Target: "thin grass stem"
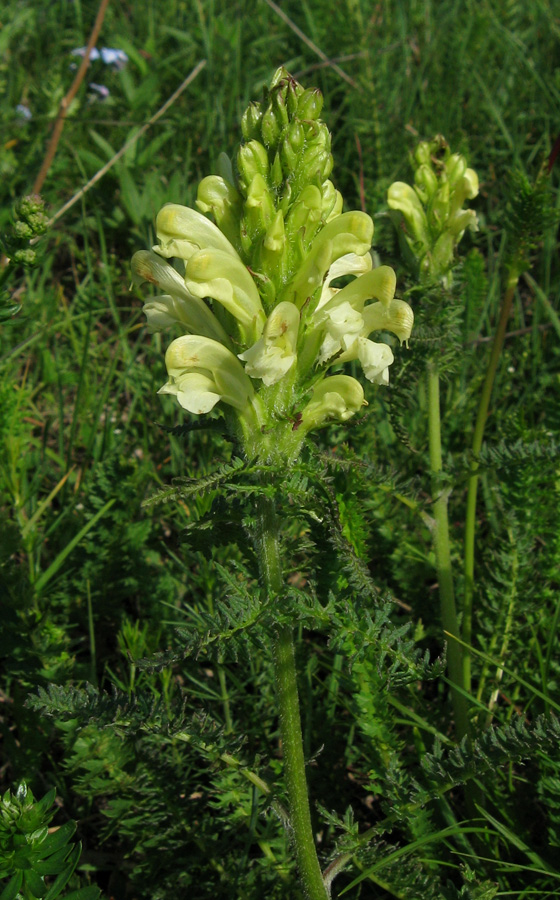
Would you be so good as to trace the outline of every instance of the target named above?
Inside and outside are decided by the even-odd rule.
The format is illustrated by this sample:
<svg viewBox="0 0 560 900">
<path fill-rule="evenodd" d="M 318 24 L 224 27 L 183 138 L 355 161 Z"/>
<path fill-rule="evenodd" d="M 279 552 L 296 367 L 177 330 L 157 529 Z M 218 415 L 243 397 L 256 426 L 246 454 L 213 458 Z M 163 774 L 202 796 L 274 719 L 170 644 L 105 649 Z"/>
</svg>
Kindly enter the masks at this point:
<svg viewBox="0 0 560 900">
<path fill-rule="evenodd" d="M 472 642 L 472 631 L 475 553 L 476 513 L 476 506 L 478 483 L 478 467 L 477 458 L 481 450 L 487 417 L 498 364 L 505 338 L 506 330 L 516 286 L 518 282 L 518 276 L 511 274 L 508 280 L 486 374 L 480 398 L 471 449 L 473 457 L 472 470 L 468 484 L 465 526 L 464 555 L 464 571 L 465 577 L 462 631 L 462 639 L 466 646 L 463 655 L 463 674 L 462 683 L 465 689 L 470 693 L 472 680 L 471 669 L 471 655 L 468 647 Z"/>
</svg>

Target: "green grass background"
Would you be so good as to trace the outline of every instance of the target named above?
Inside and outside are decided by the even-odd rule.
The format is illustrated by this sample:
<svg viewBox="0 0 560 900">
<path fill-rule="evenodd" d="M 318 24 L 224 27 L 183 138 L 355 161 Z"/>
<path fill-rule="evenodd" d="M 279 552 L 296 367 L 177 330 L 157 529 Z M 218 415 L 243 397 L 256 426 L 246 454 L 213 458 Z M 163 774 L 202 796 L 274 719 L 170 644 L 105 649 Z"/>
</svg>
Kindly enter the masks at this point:
<svg viewBox="0 0 560 900">
<path fill-rule="evenodd" d="M 552 0 L 495 0 L 283 2 L 282 12 L 354 82 L 348 83 L 265 2 L 139 2 L 109 4 L 98 45 L 123 49 L 130 61 L 119 71 L 94 61 L 73 105 L 43 191 L 51 215 L 104 165 L 168 97 L 201 59 L 207 65 L 165 115 L 40 241 L 33 270 L 12 269 L 3 281 L 3 309 L 19 308 L 2 321 L 0 339 L 0 570 L 3 662 L 1 775 L 6 788 L 25 777 L 38 795 L 56 785 L 64 817 L 77 818 L 84 847 L 82 875 L 116 898 L 299 898 L 281 824 L 242 774 L 155 728 L 143 732 L 41 717 L 23 704 L 39 686 L 89 683 L 144 699 L 149 719 L 150 698 L 173 719 L 182 703 L 223 725 L 227 739 L 246 739 L 236 752 L 251 765 L 257 754 L 273 781 L 281 767 L 267 647 L 240 661 L 231 656 L 192 660 L 153 674 L 133 661 L 178 644 L 176 626 L 197 627 L 222 601 L 225 588 L 215 564 L 238 559 L 232 548 L 201 551 L 183 541 L 184 528 L 208 512 L 207 499 L 145 511 L 141 501 L 176 476 L 205 474 L 230 454 L 230 444 L 206 431 L 171 438 L 156 425 L 182 422 L 177 406 L 155 395 L 164 380 L 163 339 L 145 334 L 139 291 L 130 291 L 129 257 L 154 242 L 154 214 L 168 201 L 192 205 L 199 179 L 215 170 L 219 152 L 233 154 L 240 139 L 240 115 L 280 65 L 325 94 L 324 118 L 333 133 L 334 181 L 350 209 L 364 207 L 375 218 L 375 252 L 398 271 L 402 291 L 407 285 L 384 199 L 390 182 L 410 178 L 408 151 L 439 132 L 480 174 L 479 233 L 461 245 L 467 260 L 453 302 L 460 307 L 462 348 L 450 364 L 444 392 L 445 455 L 456 476 L 451 506 L 455 558 L 460 558 L 467 449 L 493 326 L 497 318 L 507 246 L 509 172 L 516 167 L 533 181 L 560 132 L 560 9 Z M 480 658 L 476 665 L 477 702 L 485 706 L 499 687 L 496 722 L 533 721 L 558 709 L 558 468 L 553 454 L 524 449 L 503 469 L 507 448 L 545 446 L 558 439 L 558 335 L 550 309 L 558 309 L 559 281 L 557 226 L 545 227 L 532 256 L 531 274 L 541 292 L 521 279 L 499 374 L 487 440 L 503 454 L 482 471 L 476 646 L 505 669 Z M 387 860 L 349 895 L 363 898 L 487 896 L 466 891 L 470 869 L 505 897 L 555 897 L 560 889 L 560 763 L 556 754 L 533 745 L 525 768 L 504 760 L 480 780 L 487 802 L 472 837 L 460 824 L 472 817 L 458 788 L 429 810 L 402 815 L 397 830 L 357 865 Z M 312 795 L 341 818 L 350 802 L 362 831 L 400 802 L 397 786 L 418 775 L 435 736 L 450 746 L 452 731 L 444 681 L 386 691 L 373 654 L 349 670 L 352 646 L 330 649 L 324 635 L 301 633 L 300 646 L 306 751 L 310 757 L 325 747 L 310 771 Z M 72 50 L 85 45 L 98 7 L 88 2 L 7 0 L 0 15 L 0 233 L 9 227 L 14 203 L 32 188 L 61 99 L 72 82 Z M 419 644 L 437 654 L 443 649 L 429 531 L 373 479 L 339 475 L 335 485 L 348 534 L 382 588 L 397 596 L 396 621 L 411 621 Z M 418 481 L 420 498 L 427 492 L 425 404 L 408 355 L 400 354 L 394 368 L 404 367 L 390 399 L 371 392 L 368 428 L 331 429 L 321 439 Z M 318 824 L 326 856 L 334 847 L 337 827 Z M 550 177 L 550 203 L 559 208 L 558 163 Z M 87 87 L 90 82 L 106 84 L 111 94 L 103 102 Z M 333 563 L 322 584 L 342 577 Z M 30 109 L 28 122 L 15 110 L 19 103 Z M 393 843 L 409 849 L 393 860 Z M 402 429 L 413 452 L 395 437 Z"/>
</svg>

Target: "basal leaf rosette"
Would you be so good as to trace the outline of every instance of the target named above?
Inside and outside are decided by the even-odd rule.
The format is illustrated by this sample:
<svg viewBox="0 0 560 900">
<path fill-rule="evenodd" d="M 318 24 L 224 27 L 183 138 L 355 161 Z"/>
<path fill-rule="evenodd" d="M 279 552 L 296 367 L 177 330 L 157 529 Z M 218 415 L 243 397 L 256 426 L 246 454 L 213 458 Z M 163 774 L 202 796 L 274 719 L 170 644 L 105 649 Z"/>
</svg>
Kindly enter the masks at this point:
<svg viewBox="0 0 560 900">
<path fill-rule="evenodd" d="M 333 164 L 330 133 L 319 117 L 323 101 L 319 90 L 302 88 L 284 69 L 278 69 L 261 103 L 252 103 L 242 117 L 243 140 L 233 164 L 223 153 L 219 160 L 219 174 L 208 176 L 199 185 L 195 209 L 168 203 L 156 217 L 157 242 L 151 251 L 138 251 L 132 259 L 133 282 L 154 284 L 157 292 L 144 305 L 150 332 L 173 329 L 180 334 L 166 350 L 168 381 L 159 392 L 173 395 L 184 409 L 197 416 L 221 408 L 233 430 L 242 438 L 247 452 L 297 454 L 307 433 L 332 421 L 346 421 L 365 405 L 363 389 L 358 380 L 331 370 L 349 361 L 358 360 L 367 380 L 387 385 L 393 353 L 388 342 L 370 339 L 375 332 L 391 333 L 404 343 L 410 336 L 414 317 L 407 303 L 395 298 L 395 272 L 386 266 L 372 268 L 373 221 L 360 211 L 342 212 L 342 197 L 329 179 Z"/>
</svg>

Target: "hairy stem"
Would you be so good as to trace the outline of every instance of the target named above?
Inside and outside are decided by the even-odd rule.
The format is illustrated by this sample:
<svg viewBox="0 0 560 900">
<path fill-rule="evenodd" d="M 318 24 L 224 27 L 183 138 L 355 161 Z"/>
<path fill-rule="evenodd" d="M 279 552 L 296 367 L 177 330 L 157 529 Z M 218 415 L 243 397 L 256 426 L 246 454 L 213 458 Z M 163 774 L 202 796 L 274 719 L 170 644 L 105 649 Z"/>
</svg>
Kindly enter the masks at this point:
<svg viewBox="0 0 560 900">
<path fill-rule="evenodd" d="M 464 549 L 464 569 L 465 579 L 462 633 L 462 639 L 467 646 L 472 644 L 472 627 L 474 584 L 476 509 L 478 482 L 478 467 L 477 458 L 481 450 L 487 417 L 498 364 L 504 342 L 506 330 L 518 277 L 512 274 L 508 280 L 486 374 L 479 403 L 472 444 L 473 463 L 468 485 Z M 471 691 L 471 654 L 467 647 L 463 655 L 463 676 L 462 683 L 467 691 Z"/>
<path fill-rule="evenodd" d="M 306 896 L 310 900 L 328 900 L 329 895 L 321 873 L 313 835 L 306 776 L 294 649 L 293 630 L 288 625 L 277 629 L 274 642 L 273 655 L 279 709 L 285 777 L 289 803 L 290 823 L 298 868 Z M 259 551 L 261 573 L 268 592 L 276 596 L 281 593 L 283 582 L 279 548 L 279 525 L 273 501 L 263 496 L 259 501 L 260 542 Z"/>
<path fill-rule="evenodd" d="M 435 362 L 431 360 L 428 364 L 428 410 L 430 466 L 432 485 L 434 528 L 434 542 L 443 628 L 450 635 L 460 637 L 456 608 L 450 548 L 448 512 L 448 493 L 442 490 L 441 479 L 442 469 L 439 376 Z M 451 694 L 458 740 L 469 734 L 468 708 L 466 698 L 458 688 L 463 688 L 463 651 L 461 646 L 452 639 L 448 643 L 448 670 L 451 683 Z"/>
</svg>

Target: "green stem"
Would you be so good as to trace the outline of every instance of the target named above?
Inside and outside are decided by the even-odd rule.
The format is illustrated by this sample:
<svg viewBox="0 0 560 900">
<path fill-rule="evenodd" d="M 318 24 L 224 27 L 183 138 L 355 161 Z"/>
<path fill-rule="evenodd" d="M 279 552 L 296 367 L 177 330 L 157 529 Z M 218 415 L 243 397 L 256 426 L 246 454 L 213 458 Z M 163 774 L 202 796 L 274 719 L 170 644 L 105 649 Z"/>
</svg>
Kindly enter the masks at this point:
<svg viewBox="0 0 560 900">
<path fill-rule="evenodd" d="M 430 467 L 432 484 L 434 526 L 434 543 L 440 598 L 442 622 L 444 631 L 453 636 L 460 637 L 456 608 L 451 560 L 448 513 L 448 493 L 441 489 L 442 458 L 441 437 L 439 376 L 435 362 L 430 360 L 428 364 L 428 410 Z M 461 646 L 453 640 L 448 640 L 448 670 L 451 683 L 451 695 L 458 740 L 469 734 L 468 701 L 458 688 L 463 688 L 463 652 Z"/>
<path fill-rule="evenodd" d="M 466 645 L 472 645 L 472 629 L 474 581 L 476 511 L 478 480 L 478 465 L 477 458 L 480 454 L 488 412 L 498 364 L 504 342 L 507 324 L 510 315 L 512 303 L 519 276 L 515 274 L 510 274 L 501 310 L 479 404 L 471 448 L 473 457 L 472 470 L 468 483 L 464 549 L 464 568 L 465 580 L 462 631 L 462 639 Z M 469 649 L 465 649 L 463 656 L 463 682 L 465 690 L 471 691 L 471 655 Z"/>
<path fill-rule="evenodd" d="M 322 877 L 313 835 L 306 777 L 301 723 L 297 685 L 293 632 L 288 625 L 277 629 L 274 642 L 273 655 L 279 709 L 285 777 L 289 801 L 290 823 L 300 877 L 308 900 L 328 900 L 329 894 Z M 269 498 L 261 497 L 259 501 L 260 541 L 259 551 L 261 572 L 268 594 L 279 596 L 283 588 L 283 581 L 279 547 L 279 525 L 273 502 Z"/>
</svg>

